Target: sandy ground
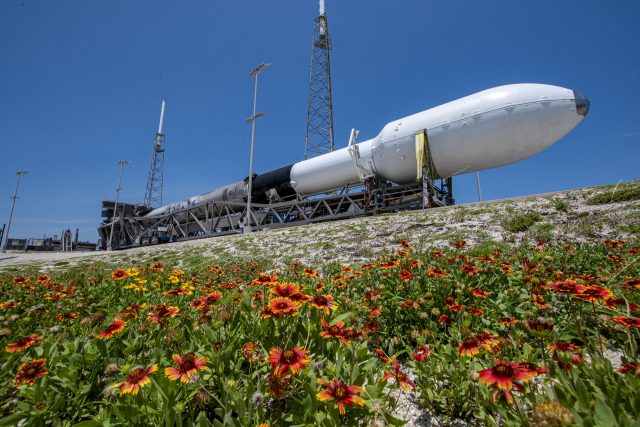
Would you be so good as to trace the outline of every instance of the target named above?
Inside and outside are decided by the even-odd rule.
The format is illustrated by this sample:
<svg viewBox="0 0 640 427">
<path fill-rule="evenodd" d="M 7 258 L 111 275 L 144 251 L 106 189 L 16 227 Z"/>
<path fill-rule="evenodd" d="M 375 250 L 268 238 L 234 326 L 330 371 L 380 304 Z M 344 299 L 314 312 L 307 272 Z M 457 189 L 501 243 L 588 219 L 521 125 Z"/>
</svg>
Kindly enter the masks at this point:
<svg viewBox="0 0 640 427">
<path fill-rule="evenodd" d="M 194 257 L 217 259 L 233 257 L 271 259 L 277 267 L 295 261 L 316 266 L 332 262 L 354 265 L 396 250 L 400 240 L 407 240 L 421 250 L 463 239 L 472 246 L 491 241 L 509 244 L 562 241 L 583 242 L 595 242 L 610 239 L 637 239 L 627 227 L 640 225 L 640 200 L 599 205 L 589 204 L 588 199 L 599 192 L 611 191 L 615 186 L 567 191 L 481 203 L 475 203 L 431 210 L 403 212 L 258 232 L 246 235 L 232 235 L 130 249 L 125 251 L 80 253 L 42 252 L 10 252 L 0 255 L 0 270 L 11 268 L 19 269 L 31 265 L 43 270 L 99 260 L 111 263 L 148 260 L 160 255 L 172 257 L 177 264 Z M 508 220 L 529 212 L 536 212 L 540 219 L 524 232 L 516 232 L 509 230 Z M 639 187 L 640 182 L 632 182 L 615 188 Z"/>
</svg>

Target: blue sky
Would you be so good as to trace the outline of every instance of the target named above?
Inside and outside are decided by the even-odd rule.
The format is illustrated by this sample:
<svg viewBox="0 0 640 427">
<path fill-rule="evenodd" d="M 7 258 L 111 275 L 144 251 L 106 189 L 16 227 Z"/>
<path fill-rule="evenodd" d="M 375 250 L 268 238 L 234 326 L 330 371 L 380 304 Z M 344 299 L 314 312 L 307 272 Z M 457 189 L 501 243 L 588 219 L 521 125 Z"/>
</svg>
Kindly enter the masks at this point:
<svg viewBox="0 0 640 427">
<path fill-rule="evenodd" d="M 251 129 L 243 120 L 251 114 L 253 85 L 248 73 L 259 62 L 271 62 L 273 66 L 261 75 L 258 108 L 266 116 L 257 123 L 255 168 L 258 173 L 303 159 L 312 25 L 318 9 L 316 0 L 237 1 L 95 0 L 0 0 L 0 224 L 7 221 L 18 168 L 33 171 L 23 179 L 12 227 L 13 238 L 59 234 L 61 229 L 79 227 L 81 240 L 96 240 L 102 199 L 114 199 L 118 158 L 134 161 L 125 171 L 122 199 L 129 202 L 142 202 L 162 96 L 167 98 L 164 200 L 169 203 L 246 177 Z M 592 105 L 586 120 L 560 142 L 538 155 L 513 165 L 481 173 L 483 196 L 491 199 L 640 179 L 640 2 L 631 0 L 611 2 L 576 0 L 505 1 L 437 0 L 327 0 L 330 30 L 333 38 L 332 68 L 336 146 L 345 147 L 351 127 L 361 129 L 360 140 L 375 136 L 387 122 L 496 85 L 526 82 L 549 83 L 578 90 L 590 98 Z M 476 201 L 475 174 L 455 178 L 454 187 L 457 202 Z"/>
</svg>

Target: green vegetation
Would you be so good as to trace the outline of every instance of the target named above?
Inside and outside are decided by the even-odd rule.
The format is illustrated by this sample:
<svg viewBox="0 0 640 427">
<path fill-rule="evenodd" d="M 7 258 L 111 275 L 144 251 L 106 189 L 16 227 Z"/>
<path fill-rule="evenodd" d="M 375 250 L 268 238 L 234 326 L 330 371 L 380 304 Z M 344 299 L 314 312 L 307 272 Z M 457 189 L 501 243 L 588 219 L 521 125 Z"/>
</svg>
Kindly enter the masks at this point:
<svg viewBox="0 0 640 427">
<path fill-rule="evenodd" d="M 505 229 L 514 233 L 524 232 L 530 228 L 534 224 L 542 219 L 539 213 L 532 211 L 522 213 L 515 213 L 509 216 L 503 220 L 501 224 Z"/>
<path fill-rule="evenodd" d="M 588 201 L 591 204 L 605 204 L 622 202 L 636 200 L 640 200 L 640 186 L 636 185 L 628 188 L 624 188 L 606 192 L 598 194 L 590 198 Z"/>
<path fill-rule="evenodd" d="M 294 263 L 275 271 L 269 261 L 233 259 L 212 263 L 197 250 L 126 262 L 86 262 L 81 266 L 67 266 L 49 276 L 33 267 L 0 274 L 0 345 L 2 352 L 0 384 L 0 425 L 182 425 L 197 426 L 318 425 L 400 425 L 393 394 L 418 391 L 425 409 L 441 418 L 460 418 L 489 425 L 614 425 L 635 426 L 639 421 L 640 266 L 637 257 L 640 247 L 616 240 L 594 245 L 571 244 L 514 247 L 489 241 L 467 251 L 465 241 L 454 241 L 451 246 L 418 253 L 407 241 L 387 250 L 387 255 L 354 269 L 331 261 L 322 270 Z M 623 365 L 614 365 L 604 354 L 607 347 L 619 353 Z M 528 227 L 529 233 L 551 232 L 550 224 L 540 223 Z M 510 387 L 499 389 L 496 380 Z"/>
<path fill-rule="evenodd" d="M 561 212 L 568 212 L 568 205 L 564 200 L 558 199 L 554 199 L 553 203 L 555 209 Z"/>
</svg>

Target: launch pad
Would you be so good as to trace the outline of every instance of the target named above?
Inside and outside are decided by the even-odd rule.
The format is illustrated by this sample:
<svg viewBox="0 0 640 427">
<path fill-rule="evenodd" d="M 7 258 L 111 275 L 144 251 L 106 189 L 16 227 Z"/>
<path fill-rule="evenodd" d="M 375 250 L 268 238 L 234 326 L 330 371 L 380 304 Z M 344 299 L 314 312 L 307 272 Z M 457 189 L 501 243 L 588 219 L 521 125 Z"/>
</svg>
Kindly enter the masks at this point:
<svg viewBox="0 0 640 427">
<path fill-rule="evenodd" d="M 250 222 L 246 220 L 247 214 L 246 203 L 240 201 L 208 202 L 191 206 L 166 214 L 153 217 L 144 216 L 140 217 L 134 215 L 137 206 L 129 204 L 118 206 L 125 215 L 113 215 L 114 202 L 108 201 L 103 202 L 103 221 L 98 230 L 105 250 L 113 224 L 112 249 L 123 249 L 179 241 L 243 233 L 245 223 L 249 223 L 253 231 L 263 231 L 301 225 L 415 209 L 442 206 L 453 204 L 450 179 L 438 182 L 428 179 L 424 185 L 394 185 L 370 182 L 367 186 L 348 187 L 334 194 L 304 198 L 297 197 L 293 200 L 270 203 L 252 203 L 250 211 Z M 424 205 L 424 200 L 428 200 L 428 205 Z M 111 218 L 116 218 L 112 224 Z"/>
</svg>

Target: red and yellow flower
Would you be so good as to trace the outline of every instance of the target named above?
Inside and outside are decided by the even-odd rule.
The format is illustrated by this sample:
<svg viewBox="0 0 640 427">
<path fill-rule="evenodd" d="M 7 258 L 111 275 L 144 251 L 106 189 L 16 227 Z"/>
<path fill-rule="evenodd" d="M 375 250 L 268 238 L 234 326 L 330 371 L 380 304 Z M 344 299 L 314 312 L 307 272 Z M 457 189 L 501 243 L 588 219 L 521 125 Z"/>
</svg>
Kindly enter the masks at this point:
<svg viewBox="0 0 640 427">
<path fill-rule="evenodd" d="M 385 371 L 383 375 L 383 381 L 387 381 L 389 378 L 394 377 L 395 381 L 406 393 L 410 388 L 415 389 L 415 384 L 409 379 L 408 375 L 401 370 L 398 364 L 395 356 L 393 356 L 391 360 L 391 364 L 393 369 L 392 371 Z"/>
<path fill-rule="evenodd" d="M 128 375 L 126 380 L 121 383 L 114 384 L 114 388 L 116 387 L 120 389 L 120 394 L 122 395 L 126 394 L 137 395 L 141 389 L 143 387 L 151 382 L 149 375 L 156 372 L 158 369 L 158 364 L 154 364 L 147 367 L 139 366 L 133 368 Z"/>
<path fill-rule="evenodd" d="M 310 300 L 310 304 L 315 308 L 322 310 L 326 314 L 330 314 L 331 311 L 337 309 L 338 305 L 333 298 L 332 294 L 327 294 L 321 295 L 316 296 Z"/>
<path fill-rule="evenodd" d="M 276 284 L 278 279 L 277 275 L 268 275 L 263 273 L 259 273 L 258 277 L 254 279 L 253 278 L 252 285 L 256 286 L 263 285 L 269 285 Z"/>
<path fill-rule="evenodd" d="M 34 383 L 36 379 L 43 376 L 47 374 L 48 372 L 45 366 L 45 359 L 34 359 L 22 364 L 16 375 L 14 379 L 16 386 L 19 386 L 25 384 L 30 385 Z"/>
<path fill-rule="evenodd" d="M 636 328 L 640 328 L 640 318 L 629 317 L 621 316 L 614 316 L 613 319 L 614 322 L 621 324 L 629 328 L 635 327 Z"/>
<path fill-rule="evenodd" d="M 117 270 L 112 272 L 111 275 L 114 280 L 118 281 L 126 279 L 128 276 L 129 275 L 125 271 L 121 269 L 117 269 Z"/>
<path fill-rule="evenodd" d="M 189 352 L 183 355 L 174 354 L 172 358 L 174 362 L 178 367 L 167 367 L 164 371 L 166 377 L 174 381 L 179 379 L 182 383 L 189 383 L 192 378 L 196 375 L 198 370 L 204 370 L 208 369 L 206 365 L 209 359 L 205 358 L 198 358 L 193 352 Z"/>
<path fill-rule="evenodd" d="M 438 268 L 434 266 L 429 266 L 427 269 L 426 273 L 428 277 L 447 277 L 448 275 L 445 271 Z"/>
<path fill-rule="evenodd" d="M 398 273 L 400 278 L 403 282 L 407 282 L 411 280 L 412 278 L 412 274 L 408 271 L 403 269 Z"/>
<path fill-rule="evenodd" d="M 335 377 L 329 382 L 319 379 L 318 380 L 324 387 L 325 389 L 317 393 L 316 397 L 321 401 L 335 400 L 339 410 L 340 414 L 345 414 L 346 410 L 345 406 L 362 406 L 365 404 L 365 400 L 356 394 L 359 393 L 363 393 L 364 389 L 356 385 L 348 385 L 344 383 L 336 377 Z"/>
<path fill-rule="evenodd" d="M 181 310 L 177 307 L 176 307 L 165 304 L 166 305 L 155 305 L 153 308 L 153 312 L 147 314 L 147 316 L 154 324 L 158 324 L 162 320 L 169 318 L 175 317 Z"/>
<path fill-rule="evenodd" d="M 101 332 L 99 333 L 98 338 L 102 340 L 103 339 L 108 339 L 112 337 L 117 333 L 121 332 L 124 328 L 126 326 L 126 322 L 120 319 L 116 319 Z"/>
<path fill-rule="evenodd" d="M 560 293 L 569 293 L 573 294 L 578 293 L 584 290 L 585 286 L 581 285 L 576 282 L 568 279 L 562 282 L 549 282 L 547 285 L 553 290 Z"/>
<path fill-rule="evenodd" d="M 483 299 L 487 299 L 489 295 L 488 294 L 485 290 L 478 288 L 474 288 L 471 292 L 475 297 Z"/>
<path fill-rule="evenodd" d="M 493 400 L 495 401 L 501 390 L 506 402 L 513 403 L 513 397 L 510 390 L 514 388 L 519 391 L 523 391 L 522 385 L 515 381 L 525 382 L 529 381 L 538 374 L 536 370 L 533 370 L 519 364 L 505 362 L 495 359 L 496 366 L 482 370 L 479 377 L 480 381 L 490 386 L 497 388 L 493 395 Z"/>
<path fill-rule="evenodd" d="M 21 351 L 26 349 L 39 342 L 43 337 L 38 335 L 32 334 L 30 336 L 18 339 L 16 342 L 10 344 L 5 350 L 5 352 L 13 353 Z"/>
<path fill-rule="evenodd" d="M 296 347 L 289 349 L 285 349 L 283 350 L 277 347 L 270 349 L 268 361 L 272 366 L 276 375 L 281 375 L 289 372 L 295 374 L 306 367 L 311 361 L 305 349 L 301 347 Z"/>
<path fill-rule="evenodd" d="M 605 287 L 597 285 L 590 285 L 572 295 L 576 298 L 584 300 L 593 303 L 597 303 L 603 300 L 606 304 L 606 300 L 608 300 L 614 295 L 611 291 Z"/>
<path fill-rule="evenodd" d="M 295 316 L 298 314 L 297 311 L 301 304 L 288 298 L 284 297 L 278 297 L 272 299 L 267 307 L 271 312 L 277 316 L 284 315 L 288 315 Z"/>
</svg>

